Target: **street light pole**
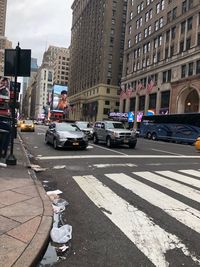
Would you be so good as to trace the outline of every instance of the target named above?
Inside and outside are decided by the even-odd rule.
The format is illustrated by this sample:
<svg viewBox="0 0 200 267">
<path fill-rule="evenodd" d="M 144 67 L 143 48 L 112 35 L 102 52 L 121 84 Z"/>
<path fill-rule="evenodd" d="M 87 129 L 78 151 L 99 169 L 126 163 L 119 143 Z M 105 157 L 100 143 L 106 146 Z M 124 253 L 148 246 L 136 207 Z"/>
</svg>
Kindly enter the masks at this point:
<svg viewBox="0 0 200 267">
<path fill-rule="evenodd" d="M 15 50 L 16 51 L 15 58 L 15 71 L 14 88 L 13 101 L 11 104 L 11 114 L 12 118 L 11 123 L 11 132 L 10 149 L 10 153 L 6 159 L 6 164 L 9 165 L 16 165 L 17 163 L 16 157 L 14 156 L 13 152 L 14 144 L 14 140 L 16 132 L 16 99 L 17 93 L 16 95 L 17 89 L 17 76 L 19 64 L 19 59 L 20 51 L 19 42 Z"/>
</svg>

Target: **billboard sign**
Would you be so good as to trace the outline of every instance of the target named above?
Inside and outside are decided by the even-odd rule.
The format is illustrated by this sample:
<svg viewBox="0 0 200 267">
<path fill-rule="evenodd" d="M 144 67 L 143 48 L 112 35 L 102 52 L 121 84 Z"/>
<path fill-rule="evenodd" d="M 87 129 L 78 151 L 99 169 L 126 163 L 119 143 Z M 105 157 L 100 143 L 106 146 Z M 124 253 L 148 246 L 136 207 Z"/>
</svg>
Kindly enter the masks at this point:
<svg viewBox="0 0 200 267">
<path fill-rule="evenodd" d="M 8 78 L 4 77 L 0 77 L 0 101 L 3 102 L 8 102 L 10 99 L 10 80 Z"/>
<path fill-rule="evenodd" d="M 68 97 L 67 92 L 68 94 L 68 87 L 66 86 L 58 85 L 54 85 L 52 91 L 52 97 L 51 106 L 51 110 L 58 110 L 63 112 L 64 113 L 65 113 L 69 106 Z"/>
</svg>

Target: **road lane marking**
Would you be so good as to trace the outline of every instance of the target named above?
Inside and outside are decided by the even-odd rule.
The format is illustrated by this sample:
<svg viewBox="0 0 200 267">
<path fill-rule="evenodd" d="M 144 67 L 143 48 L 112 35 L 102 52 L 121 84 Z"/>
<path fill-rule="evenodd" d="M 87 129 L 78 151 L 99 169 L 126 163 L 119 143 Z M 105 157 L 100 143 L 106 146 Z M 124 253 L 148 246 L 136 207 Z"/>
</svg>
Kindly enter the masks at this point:
<svg viewBox="0 0 200 267">
<path fill-rule="evenodd" d="M 94 164 L 92 165 L 97 168 L 101 168 L 116 167 L 137 167 L 137 165 L 130 163 L 126 163 L 124 164 Z"/>
<path fill-rule="evenodd" d="M 176 249 L 180 249 L 186 256 L 190 256 L 195 262 L 199 262 L 196 257 L 189 252 L 187 247 L 181 241 L 177 236 L 170 233 L 161 228 L 160 226 L 155 224 L 146 214 L 127 202 L 117 195 L 106 186 L 99 181 L 92 175 L 86 176 L 73 176 L 73 178 L 79 186 L 89 198 L 104 214 L 106 216 L 124 233 L 136 246 L 155 266 L 160 267 L 167 267 L 169 264 L 165 258 L 165 254 L 170 250 Z"/>
<path fill-rule="evenodd" d="M 173 155 L 182 156 L 184 155 L 176 153 L 175 153 L 167 151 L 156 149 L 150 149 L 157 152 L 161 152 Z"/>
<path fill-rule="evenodd" d="M 97 145 L 93 144 L 93 146 L 103 149 L 109 151 L 117 153 L 123 155 L 128 155 L 126 154 L 121 152 L 111 149 Z"/>
<path fill-rule="evenodd" d="M 200 171 L 190 169 L 188 170 L 178 170 L 181 172 L 187 174 L 191 174 L 189 175 L 195 176 L 199 178 L 200 178 Z"/>
<path fill-rule="evenodd" d="M 168 179 L 161 176 L 157 174 L 152 173 L 148 171 L 144 171 L 146 172 L 132 172 L 136 175 L 142 178 L 157 184 L 169 189 L 177 193 L 195 201 L 200 202 L 200 193 L 199 191 L 187 186 L 174 181 Z"/>
<path fill-rule="evenodd" d="M 181 174 L 171 171 L 156 171 L 156 173 L 160 174 L 169 178 L 171 178 L 178 181 L 183 182 L 189 185 L 196 186 L 194 187 L 200 188 L 200 180 L 198 180 L 194 178 L 189 177 L 185 175 Z M 181 172 L 182 172 L 182 170 L 178 170 Z"/>
<path fill-rule="evenodd" d="M 161 209 L 169 215 L 173 217 L 180 222 L 192 229 L 198 233 L 200 233 L 200 211 L 197 210 L 163 193 L 143 183 L 138 181 L 127 175 L 122 173 L 115 173 L 111 174 L 104 174 L 109 178 L 127 189 L 132 191 L 135 194 L 144 199 L 153 205 Z"/>
<path fill-rule="evenodd" d="M 68 156 L 64 155 L 62 156 L 48 156 L 38 157 L 35 159 L 43 160 L 60 159 L 80 159 L 97 158 L 119 158 L 123 159 L 134 158 L 141 158 L 143 159 L 148 158 L 152 158 L 175 159 L 181 159 L 179 158 L 186 159 L 200 159 L 200 156 L 195 156 L 191 155 L 185 156 L 187 155 L 182 156 L 168 155 L 84 155 L 74 156 L 70 155 Z"/>
</svg>

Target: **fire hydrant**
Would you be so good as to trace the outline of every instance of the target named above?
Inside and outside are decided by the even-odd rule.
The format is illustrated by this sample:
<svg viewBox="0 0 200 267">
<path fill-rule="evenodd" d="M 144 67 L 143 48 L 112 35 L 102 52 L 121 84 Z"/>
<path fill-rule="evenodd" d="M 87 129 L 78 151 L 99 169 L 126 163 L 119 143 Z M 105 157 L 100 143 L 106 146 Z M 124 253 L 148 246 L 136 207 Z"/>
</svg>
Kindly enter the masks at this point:
<svg viewBox="0 0 200 267">
<path fill-rule="evenodd" d="M 195 142 L 194 144 L 196 149 L 196 150 L 200 151 L 200 137 L 198 137 Z"/>
</svg>

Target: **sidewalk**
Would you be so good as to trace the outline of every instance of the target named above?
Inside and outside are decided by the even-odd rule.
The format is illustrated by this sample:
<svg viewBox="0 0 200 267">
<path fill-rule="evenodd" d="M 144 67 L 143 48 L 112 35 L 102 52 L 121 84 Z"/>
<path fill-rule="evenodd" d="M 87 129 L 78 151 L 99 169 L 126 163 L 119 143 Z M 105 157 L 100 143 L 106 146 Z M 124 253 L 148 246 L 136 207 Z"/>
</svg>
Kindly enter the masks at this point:
<svg viewBox="0 0 200 267">
<path fill-rule="evenodd" d="M 17 160 L 17 165 L 15 166 L 0 167 L 0 267 L 23 267 L 36 266 L 36 265 L 45 249 L 49 239 L 49 235 L 52 225 L 53 213 L 50 201 L 41 184 L 36 178 L 32 170 L 28 168 L 29 162 L 24 149 L 19 139 L 17 138 L 14 145 L 14 154 Z M 4 159 L 0 159 L 0 162 L 4 162 Z"/>
</svg>

